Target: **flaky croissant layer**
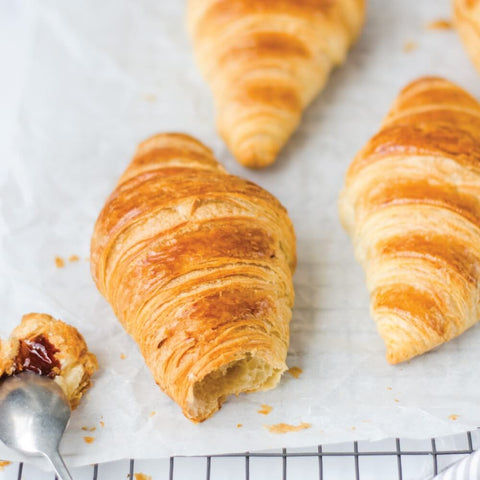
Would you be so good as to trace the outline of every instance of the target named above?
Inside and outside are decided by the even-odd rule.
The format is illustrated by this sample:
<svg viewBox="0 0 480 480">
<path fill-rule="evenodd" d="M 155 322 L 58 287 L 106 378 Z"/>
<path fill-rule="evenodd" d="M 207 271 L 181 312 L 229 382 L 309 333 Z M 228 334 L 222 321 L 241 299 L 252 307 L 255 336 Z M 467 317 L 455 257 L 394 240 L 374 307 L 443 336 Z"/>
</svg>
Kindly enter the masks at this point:
<svg viewBox="0 0 480 480">
<path fill-rule="evenodd" d="M 218 130 L 239 162 L 246 166 L 257 168 L 271 164 L 300 121 L 303 110 L 323 88 L 333 67 L 343 63 L 349 48 L 359 34 L 365 15 L 365 0 L 188 0 L 187 21 L 192 38 L 197 62 L 212 90 L 216 106 Z"/>
<path fill-rule="evenodd" d="M 371 294 L 371 312 L 387 348 L 387 359 L 392 363 L 404 361 L 429 350 L 457 336 L 475 323 L 479 319 L 480 241 L 480 104 L 461 88 L 441 78 L 427 77 L 413 82 L 403 90 L 393 105 L 380 130 L 358 154 L 348 169 L 345 186 L 340 199 L 340 211 L 342 222 L 352 238 L 356 256 L 365 269 L 368 287 Z"/>
<path fill-rule="evenodd" d="M 293 299 L 292 273 L 296 263 L 294 231 L 286 211 L 273 196 L 255 184 L 226 173 L 206 147 L 191 137 L 180 134 L 160 134 L 143 142 L 103 209 L 97 221 L 91 244 L 91 263 L 93 277 L 100 291 L 110 303 L 116 315 L 137 343 L 158 385 L 181 406 L 185 415 L 193 421 L 202 421 L 218 410 L 227 395 L 273 388 L 284 370 L 289 338 L 289 324 Z"/>
</svg>

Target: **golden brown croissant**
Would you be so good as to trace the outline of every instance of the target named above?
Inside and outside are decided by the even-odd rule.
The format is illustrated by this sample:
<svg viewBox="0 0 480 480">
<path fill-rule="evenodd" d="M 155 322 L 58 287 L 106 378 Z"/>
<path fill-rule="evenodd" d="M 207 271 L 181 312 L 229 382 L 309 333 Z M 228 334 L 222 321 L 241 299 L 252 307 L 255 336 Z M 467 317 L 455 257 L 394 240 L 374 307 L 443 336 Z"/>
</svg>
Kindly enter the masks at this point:
<svg viewBox="0 0 480 480">
<path fill-rule="evenodd" d="M 68 399 L 72 408 L 77 406 L 86 390 L 91 386 L 91 377 L 98 367 L 95 355 L 89 351 L 83 338 L 75 328 L 46 314 L 33 313 L 23 316 L 21 323 L 15 328 L 8 340 L 0 340 L 0 378 L 6 375 L 12 375 L 24 371 L 29 371 L 52 378 L 62 388 Z"/>
<path fill-rule="evenodd" d="M 286 367 L 285 361 L 289 340 L 289 324 L 293 299 L 292 273 L 296 262 L 294 231 L 286 211 L 273 196 L 253 183 L 226 173 L 206 147 L 191 137 L 180 134 L 159 134 L 142 143 L 97 220 L 91 247 L 92 273 L 98 288 L 110 303 L 117 317 L 137 343 L 158 385 L 181 406 L 186 417 L 196 422 L 204 420 L 218 410 L 227 395 L 268 389 L 275 386 Z"/>
<path fill-rule="evenodd" d="M 359 34 L 363 22 L 366 0 L 188 0 L 187 21 L 193 41 L 197 62 L 212 89 L 216 106 L 218 130 L 239 162 L 248 167 L 265 167 L 274 161 L 279 151 L 299 124 L 303 110 L 323 88 L 333 67 L 342 63 L 350 46 Z"/>
<path fill-rule="evenodd" d="M 456 27 L 463 42 L 472 60 L 479 71 L 480 71 L 480 0 L 454 0 L 454 19 Z"/>
<path fill-rule="evenodd" d="M 380 130 L 358 154 L 349 168 L 340 201 L 341 220 L 352 238 L 357 258 L 366 270 L 367 285 L 371 295 L 371 312 L 387 348 L 387 360 L 392 363 L 405 361 L 459 335 L 478 321 L 480 266 L 480 104 L 464 90 L 442 78 L 422 78 L 410 84 L 401 92 Z"/>
</svg>

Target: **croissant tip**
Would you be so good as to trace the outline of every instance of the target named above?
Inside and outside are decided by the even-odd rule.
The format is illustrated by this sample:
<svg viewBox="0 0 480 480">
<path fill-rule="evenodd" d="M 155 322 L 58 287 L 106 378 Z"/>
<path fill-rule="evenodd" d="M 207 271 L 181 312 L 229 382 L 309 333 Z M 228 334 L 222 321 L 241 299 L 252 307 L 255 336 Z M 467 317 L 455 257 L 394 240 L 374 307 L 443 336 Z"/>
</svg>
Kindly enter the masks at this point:
<svg viewBox="0 0 480 480">
<path fill-rule="evenodd" d="M 391 349 L 387 349 L 386 358 L 387 362 L 391 365 L 396 365 L 402 363 L 407 362 L 416 356 L 425 353 L 425 350 L 418 350 L 410 348 L 407 346 L 397 346 L 397 348 Z"/>
<path fill-rule="evenodd" d="M 395 365 L 399 363 L 401 363 L 400 362 L 399 358 L 395 355 L 391 353 L 387 352 L 386 357 L 387 362 L 391 365 Z"/>
<path fill-rule="evenodd" d="M 279 149 L 270 139 L 259 139 L 248 143 L 249 144 L 233 150 L 234 155 L 241 164 L 249 168 L 258 169 L 264 168 L 274 163 L 277 157 Z"/>
</svg>

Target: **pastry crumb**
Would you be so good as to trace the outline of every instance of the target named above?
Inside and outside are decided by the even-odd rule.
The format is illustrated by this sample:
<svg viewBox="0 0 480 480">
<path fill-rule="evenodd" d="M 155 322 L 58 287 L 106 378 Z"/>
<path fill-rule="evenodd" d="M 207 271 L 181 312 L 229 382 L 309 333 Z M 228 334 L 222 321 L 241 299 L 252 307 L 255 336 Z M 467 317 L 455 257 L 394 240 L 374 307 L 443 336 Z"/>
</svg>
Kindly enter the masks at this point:
<svg viewBox="0 0 480 480">
<path fill-rule="evenodd" d="M 153 94 L 149 93 L 151 94 L 146 94 L 143 96 L 144 100 L 150 103 L 153 103 L 157 101 L 157 95 Z"/>
<path fill-rule="evenodd" d="M 57 268 L 63 268 L 65 266 L 65 262 L 63 258 L 59 256 L 56 256 L 55 259 L 55 264 Z"/>
<path fill-rule="evenodd" d="M 155 411 L 151 411 L 149 415 L 149 417 L 153 417 L 158 413 Z"/>
<path fill-rule="evenodd" d="M 123 353 L 121 353 L 120 356 L 121 359 L 123 360 L 127 358 L 127 355 Z"/>
<path fill-rule="evenodd" d="M 103 421 L 99 421 L 100 426 L 103 428 L 105 425 Z"/>
<path fill-rule="evenodd" d="M 457 414 L 450 414 L 448 418 L 453 421 L 456 421 L 458 419 L 459 415 Z"/>
<path fill-rule="evenodd" d="M 265 429 L 266 427 L 270 433 L 278 434 L 282 434 L 292 432 L 297 432 L 306 429 L 311 428 L 311 424 L 303 422 L 298 425 L 293 425 L 282 423 L 271 425 L 264 425 Z"/>
<path fill-rule="evenodd" d="M 410 41 L 408 41 L 404 43 L 403 47 L 403 51 L 407 53 L 415 50 L 418 48 L 418 44 L 416 42 Z"/>
<path fill-rule="evenodd" d="M 73 255 L 70 256 L 68 260 L 70 261 L 68 262 L 78 262 L 80 259 L 78 255 L 73 254 Z"/>
<path fill-rule="evenodd" d="M 442 19 L 437 19 L 426 24 L 425 28 L 428 30 L 449 30 L 453 28 L 453 24 L 450 20 Z"/>
<path fill-rule="evenodd" d="M 399 400 L 399 399 L 396 398 L 393 400 L 397 403 L 401 402 Z"/>
<path fill-rule="evenodd" d="M 135 480 L 152 480 L 152 477 L 143 473 L 136 473 L 134 474 Z"/>
<path fill-rule="evenodd" d="M 96 430 L 96 427 L 88 427 L 84 426 L 80 428 L 84 431 L 92 432 Z"/>
<path fill-rule="evenodd" d="M 268 415 L 273 409 L 273 407 L 266 404 L 262 404 L 261 407 L 261 409 L 256 412 L 261 414 L 265 415 Z"/>
<path fill-rule="evenodd" d="M 298 379 L 303 372 L 304 371 L 300 368 L 295 366 L 288 369 L 287 372 L 295 378 Z"/>
<path fill-rule="evenodd" d="M 85 442 L 85 443 L 90 444 L 91 444 L 95 441 L 95 437 L 88 436 L 84 436 L 83 438 Z"/>
<path fill-rule="evenodd" d="M 351 428 L 352 431 L 355 431 L 356 429 L 355 425 L 354 427 L 353 425 Z"/>
<path fill-rule="evenodd" d="M 237 423 L 237 428 L 239 428 L 243 427 L 243 424 L 239 423 L 238 425 Z"/>
<path fill-rule="evenodd" d="M 6 461 L 0 460 L 0 471 L 3 471 L 5 467 L 6 467 L 12 463 L 10 461 Z"/>
<path fill-rule="evenodd" d="M 391 391 L 392 389 L 392 387 L 386 387 L 386 389 Z"/>
</svg>

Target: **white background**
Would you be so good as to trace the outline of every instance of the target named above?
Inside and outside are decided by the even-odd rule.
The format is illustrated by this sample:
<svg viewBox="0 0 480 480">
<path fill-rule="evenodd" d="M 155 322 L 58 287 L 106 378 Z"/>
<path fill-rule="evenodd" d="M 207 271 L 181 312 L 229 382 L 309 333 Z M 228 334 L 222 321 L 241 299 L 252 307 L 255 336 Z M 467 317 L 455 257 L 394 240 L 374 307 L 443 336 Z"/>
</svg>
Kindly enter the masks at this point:
<svg viewBox="0 0 480 480">
<path fill-rule="evenodd" d="M 318 333 L 326 338 L 324 346 L 343 335 L 343 348 L 367 347 L 368 356 L 361 358 L 364 369 L 376 371 L 377 376 L 385 376 L 380 400 L 385 407 L 390 400 L 386 387 L 394 385 L 396 395 L 409 393 L 403 391 L 405 375 L 420 377 L 426 369 L 433 374 L 430 385 L 424 375 L 428 387 L 437 392 L 435 382 L 444 375 L 435 369 L 440 365 L 448 367 L 450 355 L 463 355 L 466 362 L 478 363 L 478 358 L 469 354 L 475 346 L 479 331 L 444 348 L 447 353 L 437 352 L 407 368 L 407 373 L 393 374 L 383 366 L 382 347 L 368 318 L 366 294 L 364 290 L 362 273 L 353 261 L 348 242 L 338 226 L 335 207 L 337 190 L 348 160 L 376 129 L 389 104 L 401 87 L 417 75 L 430 73 L 447 75 L 479 96 L 478 77 L 466 58 L 454 32 L 427 32 L 424 28 L 426 21 L 448 16 L 448 3 L 432 0 L 412 8 L 393 5 L 380 12 L 385 3 L 377 1 L 362 39 L 353 52 L 346 67 L 335 73 L 329 87 L 307 112 L 302 126 L 273 169 L 263 172 L 247 172 L 236 164 L 213 132 L 210 99 L 201 79 L 193 66 L 189 65 L 187 79 L 193 91 L 204 94 L 192 108 L 189 104 L 193 97 L 182 95 L 183 84 L 171 80 L 171 72 L 145 66 L 142 79 L 133 79 L 142 87 L 135 108 L 123 107 L 115 99 L 115 91 L 105 100 L 123 116 L 134 115 L 135 132 L 124 131 L 127 140 L 116 150 L 106 143 L 107 155 L 118 154 L 118 165 L 113 170 L 120 173 L 138 140 L 158 130 L 187 128 L 209 144 L 231 171 L 253 179 L 279 196 L 293 214 L 299 240 L 300 262 L 296 278 L 297 304 L 290 361 L 305 368 L 306 383 L 309 375 L 315 374 L 315 363 L 308 364 L 303 354 L 306 337 L 302 330 L 311 321 L 309 308 L 322 306 L 326 328 Z M 37 40 L 32 33 L 29 3 L 0 0 L 0 59 L 3 73 L 0 78 L 0 153 L 3 157 L 13 151 L 10 142 L 15 132 L 25 131 L 25 125 L 16 128 L 17 108 L 21 99 L 28 65 Z M 469 416 L 468 404 L 461 395 L 452 406 L 452 396 L 446 395 L 444 399 L 433 398 L 442 420 L 435 423 L 435 433 L 445 433 L 458 427 L 449 425 L 448 414 L 465 410 L 464 418 Z M 375 432 L 358 426 L 352 431 L 352 422 L 339 418 L 330 427 L 329 441 L 358 437 L 375 437 Z M 171 96 L 179 101 L 175 108 L 181 113 L 169 115 L 172 105 L 147 100 L 151 94 L 162 100 L 163 88 L 171 88 Z M 89 201 L 97 202 L 108 193 L 115 180 L 110 176 L 91 187 L 99 191 Z M 353 330 L 337 325 L 345 314 L 357 314 L 366 327 Z M 286 179 L 307 191 L 309 203 L 300 195 L 296 197 L 285 193 Z M 135 74 L 141 75 L 142 51 L 132 52 L 127 50 L 123 60 L 128 64 L 139 58 Z M 326 349 L 322 359 L 322 367 L 338 358 L 347 365 L 351 357 L 337 357 Z M 304 159 L 313 155 L 320 165 L 312 176 Z M 406 41 L 415 41 L 419 49 L 408 54 L 402 51 Z M 69 144 L 60 142 L 59 152 L 69 155 L 68 146 L 78 147 L 73 136 Z M 254 407 L 265 398 L 237 404 L 235 408 Z M 384 63 L 384 70 L 369 71 L 369 63 Z M 173 58 L 166 63 L 171 68 L 187 68 L 183 61 L 176 65 Z M 407 419 L 419 418 L 401 406 L 396 415 L 411 414 Z M 55 245 L 57 252 L 69 256 L 67 252 L 60 241 Z M 352 75 L 365 87 L 356 89 L 351 86 Z M 99 83 L 108 79 L 109 66 L 100 70 L 106 77 L 98 79 Z M 320 278 L 309 267 L 316 262 L 321 272 Z M 474 398 L 476 392 L 462 381 L 467 390 L 466 395 Z M 466 425 L 476 425 L 476 416 L 471 414 Z M 388 431 L 388 425 L 382 424 L 376 436 Z M 361 408 L 356 402 L 347 403 L 342 407 Z M 333 307 L 343 303 L 346 308 L 341 313 Z M 417 425 L 407 425 L 402 433 L 415 429 Z M 385 41 L 378 40 L 378 31 L 384 31 Z M 181 121 L 190 112 L 199 116 Z M 315 224 L 325 224 L 324 229 L 312 229 Z M 171 25 L 173 37 L 176 29 L 172 21 L 163 25 Z M 83 241 L 76 245 L 80 251 L 87 242 Z M 131 79 L 123 78 L 128 91 Z M 327 437 L 319 436 L 315 443 L 323 442 Z M 2 332 L 7 335 L 12 319 Z M 321 242 L 322 249 L 316 248 L 312 243 Z M 325 383 L 329 378 L 328 371 L 323 373 Z M 366 344 L 365 339 L 373 339 L 373 345 Z M 351 115 L 344 116 L 348 104 Z M 23 114 L 29 111 L 29 105 L 24 106 Z M 322 400 L 328 402 L 331 391 Z M 158 123 L 152 124 L 152 118 L 159 118 Z M 361 395 L 353 386 L 351 392 Z M 132 99 L 119 99 L 127 104 Z M 59 304 L 58 310 L 69 309 Z M 342 101 L 343 109 L 335 108 Z M 353 379 L 357 372 L 349 371 Z M 309 392 L 306 386 L 300 393 Z M 410 11 L 411 19 L 404 15 Z M 335 188 L 327 189 L 332 182 Z"/>
</svg>

